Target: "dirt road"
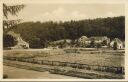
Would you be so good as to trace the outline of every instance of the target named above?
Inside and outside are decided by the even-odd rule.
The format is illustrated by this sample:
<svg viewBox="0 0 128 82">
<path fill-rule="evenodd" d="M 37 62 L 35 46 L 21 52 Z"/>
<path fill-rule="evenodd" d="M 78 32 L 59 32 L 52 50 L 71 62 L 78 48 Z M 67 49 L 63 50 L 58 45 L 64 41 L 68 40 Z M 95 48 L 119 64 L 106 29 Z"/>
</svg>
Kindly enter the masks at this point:
<svg viewBox="0 0 128 82">
<path fill-rule="evenodd" d="M 8 66 L 4 66 L 4 74 L 7 74 L 8 75 L 8 79 L 82 79 L 80 78 L 67 76 L 54 74 L 50 74 L 50 73 L 46 71 L 47 72 L 40 72 L 31 70 L 21 69 L 13 67 Z"/>
</svg>

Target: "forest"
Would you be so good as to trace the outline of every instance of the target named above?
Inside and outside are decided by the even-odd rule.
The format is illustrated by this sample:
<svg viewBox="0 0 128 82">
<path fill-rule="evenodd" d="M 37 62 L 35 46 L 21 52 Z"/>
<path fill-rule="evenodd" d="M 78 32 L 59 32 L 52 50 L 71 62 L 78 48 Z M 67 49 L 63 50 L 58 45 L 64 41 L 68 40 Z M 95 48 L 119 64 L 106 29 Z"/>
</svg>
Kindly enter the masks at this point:
<svg viewBox="0 0 128 82">
<path fill-rule="evenodd" d="M 89 37 L 94 36 L 106 36 L 110 38 L 110 39 L 117 38 L 118 38 L 124 41 L 125 39 L 125 16 L 120 16 L 116 17 L 110 17 L 104 18 L 88 19 L 76 21 L 74 20 L 62 22 L 63 21 L 57 22 L 50 21 L 44 22 L 38 22 L 40 21 L 34 22 L 24 22 L 10 28 L 8 29 L 11 30 L 12 30 L 17 33 L 21 33 L 20 34 L 23 39 L 24 40 L 29 43 L 31 48 L 41 48 L 45 47 L 45 43 L 46 45 L 49 41 L 50 42 L 63 39 L 69 39 L 74 40 L 79 38 L 84 35 L 85 36 Z"/>
</svg>

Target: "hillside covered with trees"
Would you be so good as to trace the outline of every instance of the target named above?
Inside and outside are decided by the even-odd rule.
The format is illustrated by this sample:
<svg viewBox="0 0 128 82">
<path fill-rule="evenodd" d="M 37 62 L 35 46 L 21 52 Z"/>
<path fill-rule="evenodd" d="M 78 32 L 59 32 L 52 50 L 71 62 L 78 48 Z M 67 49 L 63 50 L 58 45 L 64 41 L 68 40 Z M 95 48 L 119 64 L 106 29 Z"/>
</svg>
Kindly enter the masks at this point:
<svg viewBox="0 0 128 82">
<path fill-rule="evenodd" d="M 118 38 L 122 40 L 125 40 L 125 18 L 124 16 L 121 16 L 117 17 L 112 17 L 104 18 L 88 19 L 76 21 L 70 20 L 72 21 L 60 22 L 55 22 L 51 21 L 40 23 L 42 22 L 25 22 L 20 24 L 10 29 L 17 33 L 20 33 L 23 39 L 30 44 L 30 47 L 35 48 L 41 48 L 45 47 L 48 42 L 50 42 L 62 39 L 70 39 L 74 40 L 79 38 L 80 37 L 84 35 L 88 37 L 93 36 L 106 36 L 112 39 L 114 38 Z"/>
</svg>

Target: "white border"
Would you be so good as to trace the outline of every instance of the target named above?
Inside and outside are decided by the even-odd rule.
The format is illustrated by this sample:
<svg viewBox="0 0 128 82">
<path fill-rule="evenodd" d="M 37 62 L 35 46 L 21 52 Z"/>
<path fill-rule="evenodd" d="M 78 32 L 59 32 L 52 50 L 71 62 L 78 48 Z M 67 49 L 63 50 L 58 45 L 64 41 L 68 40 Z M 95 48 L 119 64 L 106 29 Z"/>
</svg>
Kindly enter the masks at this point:
<svg viewBox="0 0 128 82">
<path fill-rule="evenodd" d="M 3 23 L 3 19 L 2 21 L 3 14 L 3 10 L 2 12 L 3 8 L 2 4 L 0 4 L 0 14 L 1 12 L 0 17 L 0 34 L 1 32 L 0 37 L 0 78 L 3 78 L 3 62 L 2 64 L 3 60 L 3 25 L 2 27 Z"/>
<path fill-rule="evenodd" d="M 110 4 L 118 4 L 122 3 L 125 4 L 125 36 L 128 35 L 127 31 L 128 29 L 128 15 L 127 17 L 128 11 L 128 1 L 126 0 L 2 0 L 2 2 L 0 2 L 0 28 L 1 26 L 0 30 L 0 34 L 1 32 L 0 37 L 0 70 L 1 68 L 0 72 L 1 76 L 0 74 L 1 81 L 128 81 L 128 63 L 127 64 L 126 62 L 128 62 L 128 55 L 127 56 L 128 50 L 127 51 L 128 47 L 127 43 L 128 39 L 126 36 L 125 39 L 125 46 L 126 44 L 125 48 L 126 48 L 125 50 L 125 79 L 2 79 L 3 71 L 3 67 L 2 69 L 3 65 L 2 63 L 3 59 L 3 51 L 2 47 L 3 43 L 2 44 L 3 40 L 2 38 L 3 34 L 3 29 L 2 22 L 3 14 L 1 14 L 2 12 L 2 3 L 34 3 L 45 4 L 49 3 L 47 4 L 58 4 L 56 3 L 63 4 L 88 4 L 99 3 L 103 4 L 101 3 Z"/>
</svg>

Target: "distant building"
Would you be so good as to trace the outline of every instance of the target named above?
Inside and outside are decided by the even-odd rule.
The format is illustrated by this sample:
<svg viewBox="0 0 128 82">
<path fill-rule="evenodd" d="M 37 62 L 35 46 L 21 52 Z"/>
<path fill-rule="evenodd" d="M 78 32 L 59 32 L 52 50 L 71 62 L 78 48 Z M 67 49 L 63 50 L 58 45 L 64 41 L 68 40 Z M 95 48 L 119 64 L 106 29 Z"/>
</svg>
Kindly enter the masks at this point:
<svg viewBox="0 0 128 82">
<path fill-rule="evenodd" d="M 25 42 L 21 37 L 20 34 L 14 33 L 13 31 L 9 31 L 7 34 L 11 35 L 16 39 L 17 43 L 14 47 L 10 47 L 13 49 L 25 49 L 29 48 L 29 43 Z"/>
<path fill-rule="evenodd" d="M 72 41 L 73 40 L 67 39 L 62 39 L 64 40 L 60 40 L 54 41 L 50 43 L 49 47 L 52 47 L 50 46 L 57 48 L 55 47 L 59 48 L 58 47 L 64 48 L 65 47 L 70 47 L 70 45 Z"/>
<path fill-rule="evenodd" d="M 110 45 L 113 49 L 114 45 L 115 41 L 117 44 L 117 49 L 123 49 L 124 48 L 124 44 L 120 39 L 116 38 L 115 39 L 111 41 Z"/>
<path fill-rule="evenodd" d="M 110 42 L 110 38 L 109 38 L 105 36 L 94 36 L 89 38 L 85 36 L 83 36 L 79 38 L 77 42 L 78 42 L 78 44 L 82 47 L 89 47 L 92 41 L 94 41 L 94 46 L 98 45 L 96 44 L 101 44 L 101 46 L 106 46 L 104 47 L 108 46 L 108 45 Z"/>
<path fill-rule="evenodd" d="M 85 46 L 90 44 L 91 42 L 90 38 L 85 37 L 87 36 L 83 36 L 78 39 L 78 44 L 81 46 Z"/>
<path fill-rule="evenodd" d="M 89 38 L 94 41 L 96 43 L 103 43 L 101 42 L 106 41 L 107 44 L 111 43 L 110 42 L 110 38 L 109 38 L 106 36 L 94 36 Z"/>
</svg>

